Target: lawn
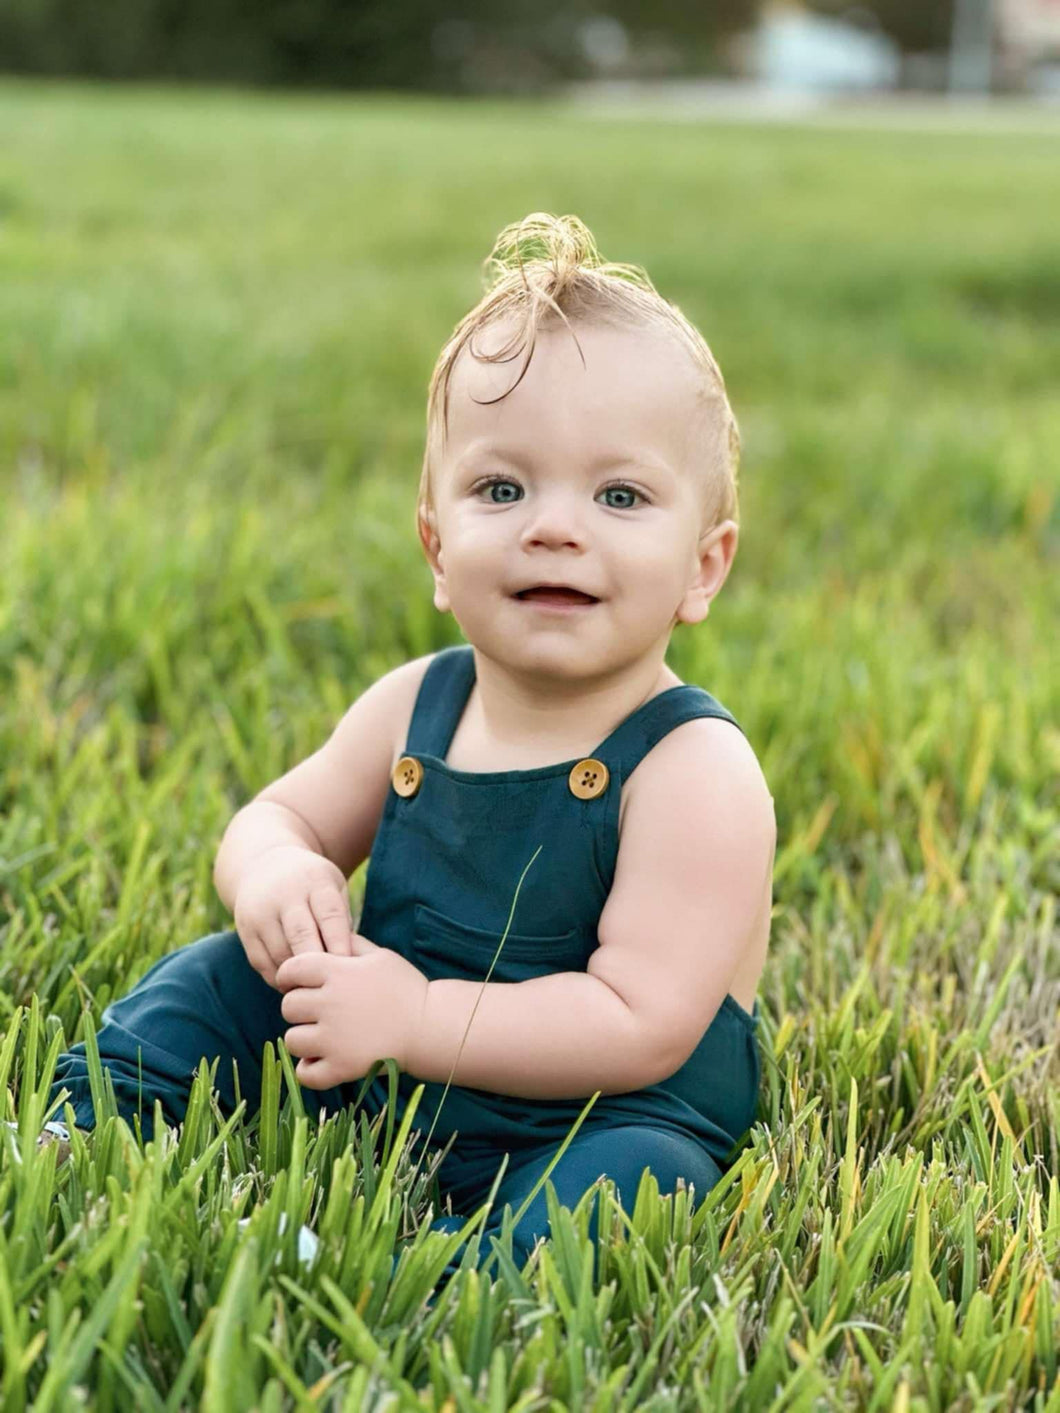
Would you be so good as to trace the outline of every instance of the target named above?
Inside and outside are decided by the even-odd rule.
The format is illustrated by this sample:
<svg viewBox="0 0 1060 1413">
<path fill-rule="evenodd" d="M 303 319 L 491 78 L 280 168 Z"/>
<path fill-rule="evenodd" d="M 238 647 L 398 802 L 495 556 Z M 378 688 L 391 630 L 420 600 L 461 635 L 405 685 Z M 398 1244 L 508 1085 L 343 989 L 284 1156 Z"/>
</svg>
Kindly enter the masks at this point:
<svg viewBox="0 0 1060 1413">
<path fill-rule="evenodd" d="M 7 81 L 0 89 L 0 1091 L 18 1134 L 0 1124 L 0 1405 L 17 1409 L 527 1409 L 1060 1408 L 1060 930 L 1060 656 L 1060 398 L 1060 167 L 1056 137 L 606 120 L 533 103 L 85 86 Z M 186 1124 L 143 1149 L 121 1120 L 107 1118 L 64 1167 L 33 1148 L 56 1058 L 164 953 L 232 924 L 210 881 L 216 846 L 235 809 L 322 742 L 353 698 L 397 663 L 463 639 L 435 608 L 414 524 L 427 380 L 441 344 L 481 290 L 480 265 L 500 227 L 534 209 L 580 214 L 609 259 L 638 262 L 702 329 L 722 365 L 743 434 L 740 553 L 706 624 L 674 634 L 669 665 L 731 708 L 756 750 L 776 801 L 778 836 L 770 958 L 760 990 L 763 1075 L 758 1116 L 731 1169 L 698 1209 L 645 1183 L 626 1214 L 603 1192 L 599 1281 L 594 1284 L 584 1205 L 519 1270 L 500 1254 L 485 1275 L 466 1269 L 427 1304 L 450 1239 L 425 1227 L 431 1194 L 405 1145 L 409 1124 L 372 1129 L 356 1110 L 311 1127 L 285 1056 L 271 1058 L 268 1115 L 221 1117 L 201 1073 Z M 299 1264 L 295 1233 L 305 1223 L 321 1238 L 313 1264 Z M 356 916 L 365 866 L 350 879 Z"/>
</svg>

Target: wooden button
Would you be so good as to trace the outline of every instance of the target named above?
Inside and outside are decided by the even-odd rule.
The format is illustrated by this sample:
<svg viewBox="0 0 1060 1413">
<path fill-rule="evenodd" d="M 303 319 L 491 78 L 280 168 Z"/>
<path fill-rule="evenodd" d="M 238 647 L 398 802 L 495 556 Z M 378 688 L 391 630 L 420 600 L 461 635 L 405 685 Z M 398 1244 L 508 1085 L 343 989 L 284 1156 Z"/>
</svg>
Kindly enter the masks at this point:
<svg viewBox="0 0 1060 1413">
<path fill-rule="evenodd" d="M 575 765 L 569 775 L 569 788 L 576 797 L 583 799 L 593 798 L 603 793 L 607 788 L 609 780 L 609 772 L 607 766 L 601 761 L 594 758 L 585 758 Z"/>
<path fill-rule="evenodd" d="M 420 787 L 424 773 L 422 765 L 415 757 L 406 755 L 397 762 L 392 773 L 392 782 L 395 790 L 401 797 L 410 797 L 416 794 Z"/>
</svg>

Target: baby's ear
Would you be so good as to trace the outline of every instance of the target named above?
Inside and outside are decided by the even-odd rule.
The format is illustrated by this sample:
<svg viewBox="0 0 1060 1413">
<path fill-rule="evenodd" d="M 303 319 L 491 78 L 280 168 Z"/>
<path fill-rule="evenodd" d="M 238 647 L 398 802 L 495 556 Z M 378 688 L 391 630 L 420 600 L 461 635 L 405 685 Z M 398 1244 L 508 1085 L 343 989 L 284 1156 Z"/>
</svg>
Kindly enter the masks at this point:
<svg viewBox="0 0 1060 1413">
<path fill-rule="evenodd" d="M 433 511 L 420 508 L 417 514 L 417 526 L 420 540 L 427 555 L 433 562 L 437 553 L 438 541 L 435 516 Z"/>
<path fill-rule="evenodd" d="M 446 583 L 440 540 L 437 530 L 437 519 L 433 510 L 420 510 L 417 516 L 419 534 L 434 580 L 434 605 L 442 613 L 450 611 L 450 605 Z"/>
</svg>

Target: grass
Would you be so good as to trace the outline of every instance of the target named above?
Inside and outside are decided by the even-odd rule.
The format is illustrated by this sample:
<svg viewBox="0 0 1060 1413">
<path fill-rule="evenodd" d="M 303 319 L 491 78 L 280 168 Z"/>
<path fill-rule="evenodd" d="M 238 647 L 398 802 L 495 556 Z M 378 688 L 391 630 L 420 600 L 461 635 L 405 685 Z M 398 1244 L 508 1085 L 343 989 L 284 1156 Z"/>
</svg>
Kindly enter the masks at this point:
<svg viewBox="0 0 1060 1413">
<path fill-rule="evenodd" d="M 351 1409 L 1060 1408 L 1060 1057 L 1060 672 L 1053 642 L 1060 599 L 1060 353 L 1054 138 L 604 121 L 525 103 L 249 94 L 6 82 L 0 90 L 0 693 L 0 1094 L 20 1133 L 0 1127 L 0 1331 L 3 1409 Z M 413 522 L 427 378 L 441 343 L 480 290 L 478 268 L 500 226 L 533 209 L 578 212 L 608 258 L 637 261 L 700 324 L 724 368 L 745 439 L 740 554 L 706 626 L 674 635 L 670 665 L 729 705 L 754 744 L 776 800 L 779 833 L 771 955 L 761 987 L 763 1078 L 758 1118 L 734 1165 L 697 1210 L 645 1182 L 627 1214 L 604 1185 L 595 1283 L 586 1207 L 553 1212 L 553 1236 L 521 1271 L 500 1250 L 486 1280 L 468 1268 L 426 1303 L 455 1239 L 425 1229 L 430 1187 L 408 1152 L 408 1122 L 372 1128 L 356 1109 L 311 1128 L 285 1051 L 266 1056 L 267 1113 L 221 1118 L 202 1067 L 185 1124 L 142 1149 L 124 1122 L 107 1118 L 63 1170 L 33 1148 L 56 1058 L 163 953 L 231 924 L 211 885 L 212 858 L 228 818 L 256 791 L 318 746 L 355 695 L 396 663 L 461 639 L 453 620 L 435 612 Z M 305 1222 L 321 1240 L 312 1266 L 298 1263 L 296 1231 Z"/>
</svg>

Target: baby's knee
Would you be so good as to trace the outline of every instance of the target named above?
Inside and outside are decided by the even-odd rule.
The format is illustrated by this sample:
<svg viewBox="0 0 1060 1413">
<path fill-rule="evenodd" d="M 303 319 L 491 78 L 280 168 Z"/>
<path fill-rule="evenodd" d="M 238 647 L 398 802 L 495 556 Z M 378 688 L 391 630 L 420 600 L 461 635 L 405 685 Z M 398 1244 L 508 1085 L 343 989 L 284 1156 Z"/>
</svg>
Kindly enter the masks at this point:
<svg viewBox="0 0 1060 1413">
<path fill-rule="evenodd" d="M 231 928 L 214 933 L 205 935 L 181 950 L 188 953 L 194 952 L 198 961 L 209 968 L 225 970 L 242 965 L 249 967 L 249 962 L 237 932 Z"/>
<path fill-rule="evenodd" d="M 279 996 L 250 965 L 237 933 L 228 930 L 204 936 L 163 955 L 139 979 L 130 991 L 109 1005 L 103 1020 L 129 1022 L 132 1016 L 139 1016 L 148 997 L 152 1006 L 176 1006 L 181 1012 L 202 1013 L 204 1017 L 228 1013 L 230 1004 L 275 999 L 278 1005 Z"/>
<path fill-rule="evenodd" d="M 215 982 L 222 983 L 228 978 L 237 977 L 242 981 L 247 973 L 257 976 L 250 965 L 238 935 L 233 929 L 207 935 L 165 954 L 145 977 L 163 969 L 172 977 L 189 973 L 206 977 Z"/>
<path fill-rule="evenodd" d="M 676 1192 L 680 1180 L 687 1187 L 694 1187 L 697 1203 L 722 1177 L 722 1170 L 710 1154 L 699 1144 L 690 1138 L 684 1138 L 667 1130 L 643 1129 L 637 1136 L 635 1148 L 638 1163 L 642 1158 L 644 1167 L 649 1168 L 658 1185 L 661 1196 Z M 638 1171 L 637 1177 L 638 1183 L 641 1175 Z"/>
</svg>

